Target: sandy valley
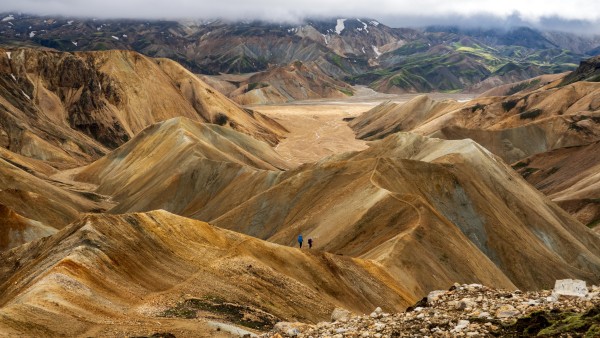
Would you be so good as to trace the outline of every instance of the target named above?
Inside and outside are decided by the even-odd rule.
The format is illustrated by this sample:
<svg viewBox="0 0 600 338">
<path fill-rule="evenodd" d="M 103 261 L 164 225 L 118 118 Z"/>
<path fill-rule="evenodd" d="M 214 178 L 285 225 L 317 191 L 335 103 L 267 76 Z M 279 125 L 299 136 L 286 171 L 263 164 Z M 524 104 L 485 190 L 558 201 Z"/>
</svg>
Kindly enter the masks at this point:
<svg viewBox="0 0 600 338">
<path fill-rule="evenodd" d="M 285 127 L 289 132 L 284 140 L 279 143 L 275 149 L 292 167 L 305 163 L 315 162 L 327 156 L 349 151 L 357 151 L 367 148 L 366 142 L 355 138 L 355 134 L 344 119 L 354 118 L 383 102 L 388 101 L 399 103 L 407 102 L 420 94 L 407 94 L 397 95 L 378 93 L 368 88 L 362 87 L 355 87 L 356 95 L 343 99 L 331 99 L 296 101 L 292 103 L 250 106 L 246 107 L 259 112 L 275 120 Z M 430 93 L 429 96 L 437 100 L 450 99 L 461 101 L 472 99 L 474 95 L 468 94 Z"/>
</svg>

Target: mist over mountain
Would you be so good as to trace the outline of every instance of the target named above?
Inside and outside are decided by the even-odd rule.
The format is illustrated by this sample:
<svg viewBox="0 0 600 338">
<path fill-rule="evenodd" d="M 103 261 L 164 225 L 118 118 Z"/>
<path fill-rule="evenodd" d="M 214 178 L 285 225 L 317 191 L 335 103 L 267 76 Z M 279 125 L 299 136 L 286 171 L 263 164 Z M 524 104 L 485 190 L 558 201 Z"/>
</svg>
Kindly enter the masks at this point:
<svg viewBox="0 0 600 338">
<path fill-rule="evenodd" d="M 64 51 L 133 50 L 152 57 L 165 57 L 177 61 L 194 73 L 216 75 L 221 73 L 236 74 L 262 72 L 278 67 L 286 67 L 297 61 L 310 65 L 319 74 L 354 85 L 365 85 L 379 92 L 392 93 L 447 91 L 482 92 L 499 85 L 520 81 L 544 74 L 551 74 L 574 70 L 580 61 L 593 55 L 600 46 L 600 37 L 579 35 L 571 33 L 543 31 L 523 26 L 511 28 L 464 28 L 456 26 L 430 26 L 422 29 L 393 28 L 369 17 L 338 17 L 326 19 L 313 18 L 294 23 L 276 23 L 258 20 L 245 21 L 203 20 L 81 19 L 73 17 L 57 17 L 5 13 L 1 22 L 0 44 L 9 47 L 41 47 Z M 282 80 L 291 83 L 284 91 L 298 93 L 290 96 L 277 89 L 281 84 L 272 83 L 273 88 L 266 88 L 267 82 L 257 80 L 250 83 L 233 82 L 227 93 L 245 94 L 254 90 L 260 91 L 245 96 L 256 97 L 247 102 L 286 101 L 285 96 L 310 97 L 299 92 L 298 84 L 290 80 L 295 74 L 289 73 Z M 340 95 L 328 90 L 316 90 L 323 95 Z M 267 92 L 267 99 L 261 98 Z"/>
<path fill-rule="evenodd" d="M 217 2 L 203 0 L 191 2 L 180 0 L 167 2 L 153 1 L 149 2 L 135 1 L 103 1 L 95 0 L 83 2 L 60 0 L 49 2 L 33 0 L 24 0 L 17 2 L 0 4 L 0 12 L 21 12 L 42 15 L 106 18 L 171 19 L 190 18 L 194 19 L 259 20 L 283 23 L 297 23 L 307 18 L 348 17 L 373 17 L 392 27 L 422 27 L 430 25 L 445 25 L 458 23 L 462 26 L 491 28 L 525 26 L 547 30 L 571 31 L 581 33 L 598 32 L 600 12 L 594 1 L 586 0 L 570 1 L 568 5 L 561 1 L 510 1 L 496 2 L 487 0 L 474 2 L 464 0 L 440 3 L 432 0 L 421 1 L 418 6 L 407 0 L 398 1 L 380 0 L 367 2 L 334 0 L 325 2 L 314 0 L 306 0 L 301 7 L 293 3 L 269 0 L 246 2 L 223 1 Z"/>
</svg>

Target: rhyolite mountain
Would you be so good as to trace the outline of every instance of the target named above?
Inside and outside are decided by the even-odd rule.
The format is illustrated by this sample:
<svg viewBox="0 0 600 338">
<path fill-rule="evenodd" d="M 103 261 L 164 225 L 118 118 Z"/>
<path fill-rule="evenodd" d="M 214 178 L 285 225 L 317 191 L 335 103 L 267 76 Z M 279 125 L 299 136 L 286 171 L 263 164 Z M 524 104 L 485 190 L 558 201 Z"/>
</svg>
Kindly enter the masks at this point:
<svg viewBox="0 0 600 338">
<path fill-rule="evenodd" d="M 229 97 L 237 103 L 246 105 L 255 104 L 280 103 L 311 99 L 330 98 L 345 98 L 354 94 L 354 89 L 346 83 L 328 76 L 317 64 L 313 62 L 306 64 L 298 60 L 286 66 L 274 66 L 263 72 L 253 73 L 242 75 L 234 75 L 226 74 L 215 76 L 205 75 L 201 77 L 205 82 Z"/>
<path fill-rule="evenodd" d="M 46 17 L 5 13 L 1 15 L 5 20 L 0 23 L 0 46 L 41 46 L 65 51 L 131 49 L 153 57 L 167 57 L 179 62 L 193 72 L 207 74 L 230 73 L 247 73 L 266 70 L 273 66 L 284 66 L 296 61 L 313 62 L 330 76 L 355 84 L 368 85 L 376 90 L 390 93 L 467 90 L 480 92 L 504 83 L 514 82 L 546 73 L 556 73 L 574 69 L 580 60 L 593 55 L 600 44 L 600 39 L 559 32 L 541 32 L 530 28 L 520 27 L 506 30 L 494 29 L 461 29 L 450 27 L 431 27 L 423 30 L 403 28 L 391 28 L 372 19 L 361 18 L 306 20 L 297 24 L 257 22 L 190 21 L 108 20 Z"/>
<path fill-rule="evenodd" d="M 600 140 L 600 108 L 598 74 L 600 60 L 596 57 L 582 61 L 574 72 L 553 76 L 547 75 L 496 88 L 468 102 L 458 102 L 453 100 L 435 101 L 424 95 L 419 96 L 403 104 L 385 102 L 362 114 L 349 123 L 359 139 L 376 140 L 398 132 L 408 132 L 445 139 L 472 139 L 510 164 L 538 189 L 545 193 L 581 222 L 598 231 L 600 222 L 600 185 L 598 145 Z"/>
<path fill-rule="evenodd" d="M 562 86 L 559 81 L 506 97 L 484 97 L 471 102 L 435 102 L 420 96 L 410 104 L 420 112 L 409 117 L 405 110 L 390 109 L 355 121 L 378 138 L 366 149 L 334 155 L 291 169 L 274 147 L 287 130 L 268 116 L 240 107 L 172 60 L 148 57 L 133 51 L 62 52 L 24 48 L 0 49 L 0 132 L 0 336 L 150 336 L 159 331 L 181 336 L 227 336 L 211 327 L 213 319 L 243 326 L 259 334 L 279 320 L 317 322 L 327 319 L 336 306 L 363 314 L 379 305 L 386 311 L 402 311 L 432 290 L 446 288 L 454 282 L 481 283 L 505 289 L 540 289 L 565 276 L 597 284 L 600 280 L 600 237 L 528 183 L 506 163 L 515 152 L 501 153 L 504 138 L 523 149 L 518 156 L 597 141 L 598 83 L 580 81 Z M 405 125 L 422 135 L 377 129 L 389 117 L 400 130 Z M 312 250 L 292 248 L 299 233 L 315 240 Z M 597 179 L 594 163 L 579 177 Z M 524 137 L 538 131 L 531 140 L 540 148 L 527 147 Z M 585 189 L 567 196 L 589 198 Z M 553 137 L 562 131 L 563 139 Z"/>
<path fill-rule="evenodd" d="M 60 168 L 71 167 L 88 163 L 122 144 L 149 125 L 172 117 L 185 116 L 194 120 L 214 123 L 232 128 L 275 145 L 286 130 L 276 122 L 257 112 L 242 108 L 206 84 L 193 74 L 172 60 L 149 58 L 132 51 L 113 51 L 68 53 L 25 48 L 13 49 L 0 49 L 0 145 L 15 153 L 45 161 Z"/>
</svg>

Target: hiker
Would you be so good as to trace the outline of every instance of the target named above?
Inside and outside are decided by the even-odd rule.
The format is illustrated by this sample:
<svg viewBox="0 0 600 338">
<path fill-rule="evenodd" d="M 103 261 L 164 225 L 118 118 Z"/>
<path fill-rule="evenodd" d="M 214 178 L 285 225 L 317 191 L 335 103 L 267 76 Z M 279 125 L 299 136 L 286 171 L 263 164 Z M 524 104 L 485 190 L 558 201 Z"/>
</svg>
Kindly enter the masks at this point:
<svg viewBox="0 0 600 338">
<path fill-rule="evenodd" d="M 302 248 L 303 241 L 303 237 L 301 233 L 298 237 L 298 239 L 299 247 Z"/>
<path fill-rule="evenodd" d="M 313 248 L 312 247 L 313 242 L 312 238 L 309 238 L 308 241 L 309 249 Z"/>
</svg>

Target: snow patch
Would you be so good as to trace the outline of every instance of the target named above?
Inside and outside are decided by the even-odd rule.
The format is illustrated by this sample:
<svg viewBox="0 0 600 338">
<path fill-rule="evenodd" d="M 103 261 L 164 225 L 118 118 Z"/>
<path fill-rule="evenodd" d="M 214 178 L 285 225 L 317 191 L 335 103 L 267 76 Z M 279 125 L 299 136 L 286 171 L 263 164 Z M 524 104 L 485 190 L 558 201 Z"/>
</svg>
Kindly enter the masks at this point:
<svg viewBox="0 0 600 338">
<path fill-rule="evenodd" d="M 127 38 L 128 36 L 125 34 L 122 35 L 123 38 Z"/>
<path fill-rule="evenodd" d="M 27 99 L 31 100 L 30 96 L 26 94 L 22 89 L 21 91 L 22 93 Z"/>
<path fill-rule="evenodd" d="M 366 54 L 365 48 L 363 46 L 362 49 L 363 54 Z"/>
<path fill-rule="evenodd" d="M 119 38 L 113 35 L 114 36 L 110 36 L 114 39 L 117 40 L 119 40 Z"/>
<path fill-rule="evenodd" d="M 10 61 L 11 58 L 11 53 L 13 52 L 6 52 L 7 56 Z"/>
<path fill-rule="evenodd" d="M 14 16 L 11 14 L 12 15 L 8 15 L 8 16 L 3 18 L 1 21 L 4 22 L 12 20 L 14 20 Z"/>
<path fill-rule="evenodd" d="M 15 76 L 13 76 L 15 75 L 11 73 L 12 80 L 13 79 L 16 83 L 17 80 Z"/>
<path fill-rule="evenodd" d="M 345 23 L 346 19 L 337 19 L 337 23 L 335 29 L 336 32 L 339 36 L 341 33 L 345 28 L 344 21 Z"/>
<path fill-rule="evenodd" d="M 73 25 L 71 24 L 75 21 L 72 20 L 69 20 L 68 22 L 67 20 L 67 25 Z"/>
<path fill-rule="evenodd" d="M 72 41 L 72 43 L 73 45 L 78 46 L 78 42 L 74 41 Z"/>
<path fill-rule="evenodd" d="M 36 31 L 32 31 L 29 33 L 29 37 L 32 38 L 36 35 Z"/>
<path fill-rule="evenodd" d="M 362 22 L 360 19 L 357 19 L 357 21 L 361 23 L 363 25 L 363 29 L 367 32 L 365 33 L 369 33 L 368 28 L 368 27 L 367 23 Z"/>
<path fill-rule="evenodd" d="M 327 46 L 329 43 L 329 36 L 324 34 L 320 34 L 324 37 L 325 43 Z"/>
<path fill-rule="evenodd" d="M 373 45 L 372 46 L 373 50 L 375 53 L 378 58 L 382 53 L 378 50 L 377 46 Z"/>
<path fill-rule="evenodd" d="M 376 21 L 370 21 L 370 22 L 373 26 L 377 27 L 380 23 Z"/>
<path fill-rule="evenodd" d="M 9 25 L 13 26 L 15 25 L 11 22 L 8 22 Z"/>
</svg>

